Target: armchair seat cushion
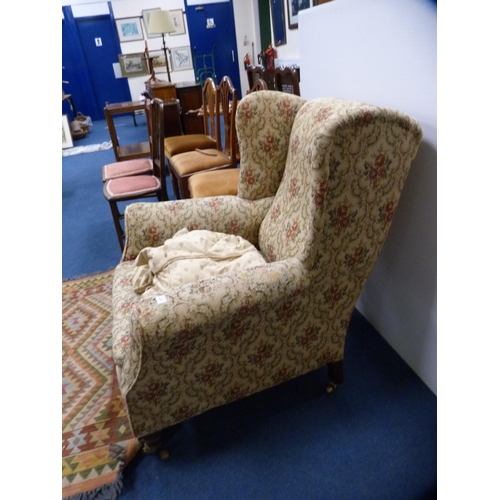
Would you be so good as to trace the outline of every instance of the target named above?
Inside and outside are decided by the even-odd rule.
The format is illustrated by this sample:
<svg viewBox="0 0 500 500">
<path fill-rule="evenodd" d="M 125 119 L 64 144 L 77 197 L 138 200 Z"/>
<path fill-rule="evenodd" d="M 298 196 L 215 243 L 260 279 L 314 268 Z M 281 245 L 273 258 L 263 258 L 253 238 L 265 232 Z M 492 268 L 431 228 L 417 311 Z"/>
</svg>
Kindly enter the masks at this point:
<svg viewBox="0 0 500 500">
<path fill-rule="evenodd" d="M 195 281 L 205 279 L 258 265 L 266 264 L 264 257 L 251 243 L 239 236 L 205 230 L 196 230 L 190 231 L 185 227 L 166 241 L 162 246 L 145 248 L 140 252 L 135 261 L 136 267 L 133 278 L 133 287 L 136 293 L 146 297 L 153 297 L 169 291 L 173 287 L 182 286 Z"/>
</svg>

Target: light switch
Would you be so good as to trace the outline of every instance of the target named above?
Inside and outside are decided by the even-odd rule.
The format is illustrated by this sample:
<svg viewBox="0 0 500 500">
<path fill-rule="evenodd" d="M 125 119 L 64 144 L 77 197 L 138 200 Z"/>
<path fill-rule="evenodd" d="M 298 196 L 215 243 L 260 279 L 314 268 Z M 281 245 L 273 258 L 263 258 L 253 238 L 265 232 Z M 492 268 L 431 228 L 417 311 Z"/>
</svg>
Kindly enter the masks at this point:
<svg viewBox="0 0 500 500">
<path fill-rule="evenodd" d="M 101 38 L 95 38 L 95 42 L 97 47 L 102 46 L 102 42 Z"/>
</svg>

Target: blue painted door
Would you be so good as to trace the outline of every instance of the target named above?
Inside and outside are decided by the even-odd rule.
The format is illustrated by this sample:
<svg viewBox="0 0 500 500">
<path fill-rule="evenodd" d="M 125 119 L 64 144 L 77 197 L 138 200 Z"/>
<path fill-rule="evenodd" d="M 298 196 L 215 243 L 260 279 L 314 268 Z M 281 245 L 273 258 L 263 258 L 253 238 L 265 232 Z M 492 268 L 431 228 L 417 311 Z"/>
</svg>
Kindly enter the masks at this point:
<svg viewBox="0 0 500 500">
<path fill-rule="evenodd" d="M 203 65 L 201 55 L 210 54 L 215 46 L 214 54 L 215 72 L 218 84 L 221 78 L 226 75 L 230 77 L 241 98 L 241 87 L 239 73 L 239 59 L 237 49 L 233 5 L 232 0 L 224 2 L 205 4 L 194 6 L 188 6 L 185 0 L 186 15 L 195 70 Z M 199 72 L 202 76 L 201 78 L 204 82 L 203 72 Z M 206 62 L 210 62 L 210 58 L 205 58 Z"/>
<path fill-rule="evenodd" d="M 65 17 L 66 26 L 63 30 L 63 79 L 68 80 L 70 84 L 64 85 L 65 92 L 72 94 L 76 109 L 86 115 L 90 115 L 93 120 L 104 119 L 104 108 L 107 103 L 130 101 L 131 97 L 127 79 L 114 77 L 113 63 L 117 63 L 120 50 L 118 39 L 112 16 L 107 15 L 85 18 L 79 18 L 75 19 L 71 16 Z"/>
<path fill-rule="evenodd" d="M 71 94 L 76 110 L 87 116 L 97 117 L 97 109 L 94 99 L 86 64 L 80 45 L 78 34 L 72 16 L 70 7 L 63 7 L 64 17 L 62 21 L 62 88 L 66 94 Z M 68 101 L 63 101 L 62 110 L 62 114 L 68 114 L 70 121 L 74 119 L 73 114 Z"/>
<path fill-rule="evenodd" d="M 113 63 L 118 62 L 118 56 L 120 49 L 116 39 L 117 33 L 110 16 L 88 18 L 80 18 L 76 20 L 79 35 L 83 52 L 86 60 L 95 99 L 100 119 L 104 119 L 104 108 L 107 102 L 111 103 L 129 101 L 131 97 L 127 79 L 123 78 L 115 78 Z M 98 39 L 101 45 L 97 45 L 96 39 Z"/>
</svg>

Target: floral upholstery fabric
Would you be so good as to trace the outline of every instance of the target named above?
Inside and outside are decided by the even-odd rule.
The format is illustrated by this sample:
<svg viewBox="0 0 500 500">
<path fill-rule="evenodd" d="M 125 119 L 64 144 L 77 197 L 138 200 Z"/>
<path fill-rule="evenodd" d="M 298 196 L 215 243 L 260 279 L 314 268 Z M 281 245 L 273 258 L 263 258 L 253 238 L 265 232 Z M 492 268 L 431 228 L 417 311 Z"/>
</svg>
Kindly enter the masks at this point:
<svg viewBox="0 0 500 500">
<path fill-rule="evenodd" d="M 329 363 L 343 359 L 345 336 L 355 303 L 385 240 L 406 176 L 423 134 L 414 119 L 396 111 L 335 99 L 304 100 L 287 94 L 293 110 L 292 124 L 283 113 L 285 98 L 281 93 L 261 91 L 247 95 L 239 104 L 237 122 L 243 166 L 254 172 L 254 179 L 267 179 L 261 183 L 246 184 L 241 175 L 238 195 L 160 203 L 141 203 L 128 206 L 125 216 L 127 240 L 122 261 L 116 269 L 113 292 L 113 353 L 130 421 L 137 437 L 147 435 L 213 408 L 280 383 Z M 143 247 L 159 245 L 184 227 L 238 234 L 259 247 L 268 260 L 267 264 L 171 288 L 160 299 L 138 297 L 132 289 L 133 260 Z M 287 154 L 267 163 L 261 127 L 254 130 L 255 140 L 244 124 L 252 121 L 244 109 L 262 109 L 268 110 L 276 125 L 287 137 L 276 137 L 276 143 L 287 144 Z M 268 165 L 280 168 L 281 160 L 286 167 L 273 191 Z"/>
<path fill-rule="evenodd" d="M 286 162 L 291 129 L 298 111 L 305 104 L 306 100 L 290 94 L 272 91 L 258 91 L 241 100 L 237 109 L 236 127 L 240 149 L 240 180 L 237 194 L 244 199 L 257 199 L 265 197 L 274 196 L 280 184 Z"/>
</svg>

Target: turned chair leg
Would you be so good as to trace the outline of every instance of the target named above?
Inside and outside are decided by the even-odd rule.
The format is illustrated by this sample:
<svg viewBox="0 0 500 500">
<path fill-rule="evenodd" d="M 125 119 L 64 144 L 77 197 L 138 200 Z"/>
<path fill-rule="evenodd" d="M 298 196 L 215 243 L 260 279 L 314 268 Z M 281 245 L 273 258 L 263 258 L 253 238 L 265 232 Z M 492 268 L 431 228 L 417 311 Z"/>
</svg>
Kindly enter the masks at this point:
<svg viewBox="0 0 500 500">
<path fill-rule="evenodd" d="M 341 360 L 336 362 L 327 364 L 328 370 L 328 377 L 330 382 L 327 388 L 327 393 L 330 394 L 334 391 L 339 384 L 343 382 L 344 379 L 343 374 L 343 360 Z"/>
<path fill-rule="evenodd" d="M 124 239 L 125 237 L 120 221 L 123 217 L 119 210 L 116 202 L 110 200 L 109 203 L 111 210 L 116 232 L 118 237 L 121 250 L 123 253 L 124 247 Z"/>
</svg>

